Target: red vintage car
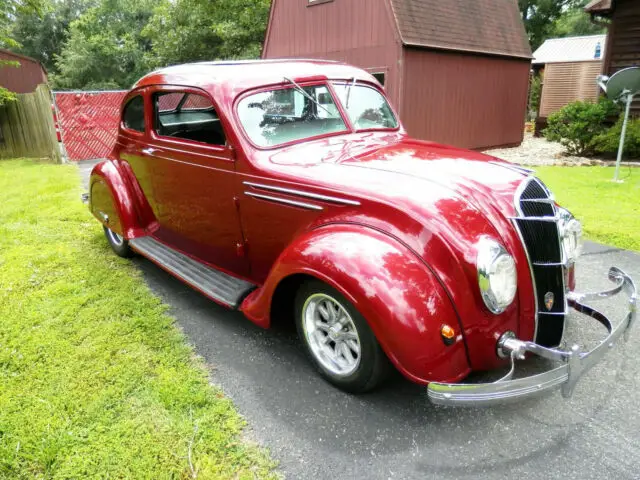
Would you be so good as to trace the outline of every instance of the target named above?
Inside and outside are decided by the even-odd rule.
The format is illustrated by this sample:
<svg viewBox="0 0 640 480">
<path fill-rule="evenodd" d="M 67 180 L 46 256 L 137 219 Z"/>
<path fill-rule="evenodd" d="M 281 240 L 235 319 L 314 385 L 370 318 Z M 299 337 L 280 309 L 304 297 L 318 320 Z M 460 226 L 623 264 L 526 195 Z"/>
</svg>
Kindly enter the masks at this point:
<svg viewBox="0 0 640 480">
<path fill-rule="evenodd" d="M 449 405 L 475 405 L 516 400 L 559 387 L 569 396 L 576 381 L 632 326 L 637 298 L 633 280 L 618 268 L 610 269 L 613 290 L 590 295 L 575 293 L 574 264 L 580 251 L 581 224 L 566 210 L 557 205 L 547 187 L 528 170 L 476 152 L 409 138 L 378 82 L 366 71 L 341 63 L 307 60 L 183 64 L 157 71 L 142 78 L 125 97 L 117 143 L 110 158 L 94 167 L 90 182 L 90 210 L 101 223 L 113 251 L 125 257 L 137 252 L 225 307 L 241 310 L 248 319 L 267 329 L 276 318 L 293 321 L 312 362 L 325 379 L 348 392 L 372 390 L 394 367 L 410 380 L 427 386 L 431 401 Z M 570 307 L 606 326 L 609 335 L 593 351 L 560 348 Z M 623 292 L 631 298 L 628 316 L 616 325 L 582 302 Z M 512 380 L 513 366 L 530 353 L 558 361 L 558 366 L 538 375 Z M 470 372 L 502 368 L 511 363 L 511 373 L 495 383 L 460 384 Z"/>
</svg>

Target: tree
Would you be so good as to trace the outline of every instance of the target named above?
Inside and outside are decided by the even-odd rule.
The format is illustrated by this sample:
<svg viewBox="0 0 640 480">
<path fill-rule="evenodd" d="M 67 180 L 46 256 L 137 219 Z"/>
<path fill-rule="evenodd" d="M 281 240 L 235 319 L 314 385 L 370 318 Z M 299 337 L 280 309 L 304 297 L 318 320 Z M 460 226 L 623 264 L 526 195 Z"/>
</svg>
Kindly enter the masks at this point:
<svg viewBox="0 0 640 480">
<path fill-rule="evenodd" d="M 99 0 L 97 6 L 90 8 L 75 21 L 71 22 L 68 39 L 64 42 L 62 52 L 54 59 L 60 74 L 53 79 L 57 88 L 96 89 L 130 88 L 135 81 L 150 69 L 147 60 L 151 47 L 151 42 L 141 34 L 152 15 L 154 6 L 159 3 L 155 0 Z M 160 1 L 160 8 L 166 2 Z"/>
<path fill-rule="evenodd" d="M 566 37 L 580 35 L 588 35 L 606 33 L 606 28 L 600 25 L 593 23 L 589 14 L 584 11 L 584 7 L 590 0 L 584 0 L 573 7 L 568 9 L 555 21 L 552 32 L 554 37 Z"/>
<path fill-rule="evenodd" d="M 67 40 L 69 27 L 72 21 L 78 19 L 87 9 L 96 5 L 97 0 L 46 0 L 41 13 L 35 12 L 23 12 L 16 16 L 12 29 L 12 35 L 20 44 L 17 52 L 38 59 L 50 73 L 58 73 L 54 58 L 61 53 L 63 43 Z"/>
<path fill-rule="evenodd" d="M 589 0 L 518 0 L 520 11 L 528 34 L 532 49 L 536 50 L 547 38 L 561 36 L 571 36 L 603 32 L 602 28 L 592 24 L 588 15 L 583 10 Z"/>
<path fill-rule="evenodd" d="M 536 50 L 552 32 L 554 23 L 562 14 L 567 7 L 573 6 L 576 0 L 517 0 L 520 10 L 529 38 L 532 49 Z"/>
<path fill-rule="evenodd" d="M 42 11 L 42 0 L 0 0 L 0 47 L 5 48 L 17 48 L 21 45 L 12 36 L 12 24 L 15 18 L 19 15 L 32 13 L 37 14 Z M 15 94 L 4 87 L 0 87 L 0 105 L 16 99 Z M 3 60 L 0 60 L 0 68 L 14 68 L 19 66 L 19 62 Z"/>
<path fill-rule="evenodd" d="M 259 56 L 268 18 L 270 0 L 175 0 L 158 7 L 143 33 L 152 43 L 152 50 L 147 63 L 156 66 L 161 66 L 192 61 L 237 58 L 255 58 Z"/>
</svg>

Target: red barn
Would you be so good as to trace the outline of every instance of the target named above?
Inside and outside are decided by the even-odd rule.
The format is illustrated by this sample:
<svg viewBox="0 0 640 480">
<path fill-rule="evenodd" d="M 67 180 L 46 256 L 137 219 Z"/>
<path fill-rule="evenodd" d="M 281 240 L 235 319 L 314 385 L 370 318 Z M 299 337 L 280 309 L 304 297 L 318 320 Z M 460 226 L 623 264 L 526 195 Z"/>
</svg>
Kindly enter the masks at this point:
<svg viewBox="0 0 640 480">
<path fill-rule="evenodd" d="M 34 91 L 39 84 L 47 83 L 47 72 L 38 60 L 3 49 L 0 49 L 0 61 L 4 61 L 19 62 L 19 66 L 0 65 L 0 86 L 17 93 L 30 93 Z"/>
<path fill-rule="evenodd" d="M 518 144 L 522 141 L 528 93 L 531 51 L 516 0 L 273 0 L 262 58 L 295 57 L 323 58 L 344 61 L 366 69 L 383 83 L 410 134 L 416 137 L 477 149 Z"/>
</svg>

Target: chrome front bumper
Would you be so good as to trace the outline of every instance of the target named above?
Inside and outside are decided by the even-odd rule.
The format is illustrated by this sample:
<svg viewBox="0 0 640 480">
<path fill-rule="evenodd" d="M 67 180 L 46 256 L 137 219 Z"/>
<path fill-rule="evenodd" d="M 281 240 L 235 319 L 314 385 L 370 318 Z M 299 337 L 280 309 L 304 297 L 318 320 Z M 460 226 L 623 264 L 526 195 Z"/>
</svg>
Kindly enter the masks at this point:
<svg viewBox="0 0 640 480">
<path fill-rule="evenodd" d="M 480 406 L 502 404 L 535 396 L 554 389 L 561 388 L 564 398 L 570 397 L 577 382 L 582 375 L 601 360 L 609 349 L 613 347 L 622 335 L 626 341 L 636 317 L 638 299 L 636 287 L 633 280 L 620 269 L 613 267 L 608 272 L 609 279 L 616 284 L 615 288 L 604 292 L 584 294 L 572 292 L 568 295 L 568 303 L 573 309 L 596 320 L 607 328 L 609 334 L 599 345 L 589 352 L 583 352 L 576 344 L 568 350 L 547 348 L 531 342 L 510 338 L 502 342 L 502 351 L 510 355 L 511 361 L 511 369 L 507 375 L 494 383 L 462 384 L 432 383 L 428 384 L 428 398 L 435 404 L 451 406 Z M 614 327 L 608 318 L 596 310 L 581 303 L 587 301 L 611 297 L 622 292 L 629 296 L 629 310 L 624 320 Z M 523 378 L 512 380 L 516 361 L 524 359 L 526 351 L 547 359 L 562 362 L 560 366 L 540 374 Z"/>
</svg>

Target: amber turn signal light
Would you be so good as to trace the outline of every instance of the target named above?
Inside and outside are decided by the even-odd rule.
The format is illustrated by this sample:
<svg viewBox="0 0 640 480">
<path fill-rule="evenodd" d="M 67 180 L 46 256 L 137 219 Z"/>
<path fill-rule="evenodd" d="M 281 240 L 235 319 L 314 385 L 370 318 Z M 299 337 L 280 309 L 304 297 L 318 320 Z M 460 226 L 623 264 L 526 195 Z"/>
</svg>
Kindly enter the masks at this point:
<svg viewBox="0 0 640 480">
<path fill-rule="evenodd" d="M 441 328 L 441 336 L 443 340 L 444 344 L 448 346 L 453 344 L 455 340 L 455 330 L 450 326 L 446 324 L 444 324 Z"/>
</svg>

